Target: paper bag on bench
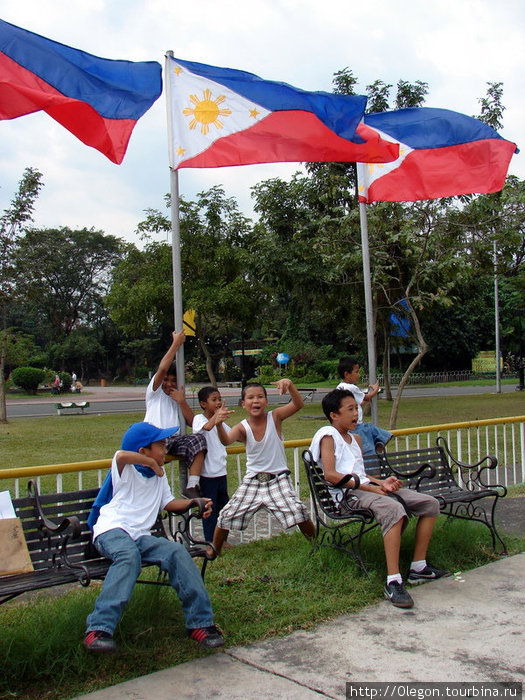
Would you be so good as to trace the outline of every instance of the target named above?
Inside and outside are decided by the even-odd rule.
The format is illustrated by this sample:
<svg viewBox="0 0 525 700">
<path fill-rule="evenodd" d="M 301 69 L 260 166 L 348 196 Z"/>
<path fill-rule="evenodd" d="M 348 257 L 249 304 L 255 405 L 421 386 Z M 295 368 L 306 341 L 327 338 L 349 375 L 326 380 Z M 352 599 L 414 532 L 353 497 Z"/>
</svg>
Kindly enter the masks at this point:
<svg viewBox="0 0 525 700">
<path fill-rule="evenodd" d="M 0 576 L 10 575 L 29 572 L 33 571 L 33 567 L 25 540 L 21 520 L 18 518 L 0 518 Z"/>
</svg>

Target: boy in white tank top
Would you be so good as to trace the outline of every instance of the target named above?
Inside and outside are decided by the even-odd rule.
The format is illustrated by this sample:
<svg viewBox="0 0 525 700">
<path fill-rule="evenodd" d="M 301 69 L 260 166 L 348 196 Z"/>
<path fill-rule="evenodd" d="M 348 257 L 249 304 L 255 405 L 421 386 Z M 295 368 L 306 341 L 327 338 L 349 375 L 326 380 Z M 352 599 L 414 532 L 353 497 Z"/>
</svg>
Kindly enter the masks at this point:
<svg viewBox="0 0 525 700">
<path fill-rule="evenodd" d="M 241 484 L 219 515 L 213 541 L 216 550 L 219 555 L 230 530 L 244 530 L 256 512 L 262 507 L 275 516 L 284 529 L 296 525 L 309 540 L 315 536 L 315 527 L 310 518 L 306 507 L 298 497 L 293 487 L 287 467 L 285 452 L 281 434 L 282 422 L 302 408 L 305 403 L 290 379 L 284 378 L 274 383 L 279 388 L 280 394 L 290 394 L 291 401 L 267 413 L 268 402 L 266 389 L 259 383 L 248 383 L 242 390 L 242 405 L 248 414 L 248 418 L 237 424 L 227 434 L 222 424 L 231 412 L 223 405 L 214 415 L 221 444 L 228 445 L 238 441 L 246 443 L 247 467 L 246 474 Z"/>
<path fill-rule="evenodd" d="M 408 514 L 418 517 L 413 559 L 408 576 L 408 583 L 414 585 L 437 579 L 451 574 L 448 570 L 435 568 L 425 560 L 434 525 L 440 510 L 438 501 L 434 497 L 403 487 L 402 482 L 393 475 L 383 480 L 366 475 L 361 449 L 361 438 L 353 433 L 358 419 L 358 405 L 351 391 L 343 389 L 337 389 L 328 393 L 322 400 L 323 411 L 331 424 L 316 431 L 309 449 L 314 459 L 323 469 L 324 477 L 340 494 L 335 500 L 342 500 L 350 508 L 368 508 L 372 511 L 382 530 L 387 567 L 387 578 L 384 589 L 384 596 L 397 607 L 408 608 L 413 607 L 413 600 L 406 590 L 400 573 L 399 558 L 402 533 L 408 521 Z"/>
</svg>

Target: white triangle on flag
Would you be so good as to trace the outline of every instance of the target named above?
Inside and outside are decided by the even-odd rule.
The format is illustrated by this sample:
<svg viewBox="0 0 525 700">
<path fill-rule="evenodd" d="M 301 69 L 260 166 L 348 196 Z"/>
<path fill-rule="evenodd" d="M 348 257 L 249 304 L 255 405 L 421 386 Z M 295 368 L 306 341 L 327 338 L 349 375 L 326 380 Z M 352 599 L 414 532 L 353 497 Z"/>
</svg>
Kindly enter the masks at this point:
<svg viewBox="0 0 525 700">
<path fill-rule="evenodd" d="M 390 173 L 400 167 L 407 155 L 414 150 L 409 146 L 396 140 L 388 134 L 378 129 L 374 129 L 382 139 L 399 145 L 399 157 L 394 161 L 383 163 L 357 163 L 358 185 L 358 195 L 368 198 L 368 190 L 374 181 Z"/>
<path fill-rule="evenodd" d="M 270 111 L 236 93 L 223 85 L 203 76 L 196 75 L 172 59 L 169 63 L 169 77 L 171 94 L 172 158 L 171 167 L 176 168 L 183 162 L 207 150 L 216 140 L 249 128 L 269 115 Z"/>
</svg>

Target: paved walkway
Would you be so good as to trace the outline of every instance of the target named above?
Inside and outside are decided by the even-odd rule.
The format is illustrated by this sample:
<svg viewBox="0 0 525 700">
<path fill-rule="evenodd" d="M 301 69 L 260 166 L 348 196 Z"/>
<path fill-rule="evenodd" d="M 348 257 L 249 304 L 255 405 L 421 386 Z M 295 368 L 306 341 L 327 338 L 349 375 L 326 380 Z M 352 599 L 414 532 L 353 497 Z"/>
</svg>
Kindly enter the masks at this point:
<svg viewBox="0 0 525 700">
<path fill-rule="evenodd" d="M 232 647 L 212 655 L 83 696 L 77 700 L 165 700 L 197 698 L 227 698 L 231 700 L 251 698 L 306 700 L 323 697 L 342 699 L 346 698 L 346 683 L 396 682 L 402 684 L 425 681 L 433 683 L 465 682 L 486 684 L 501 681 L 524 683 L 525 615 L 525 552 L 470 571 L 412 589 L 415 607 L 407 611 L 399 610 L 385 600 L 356 613 L 342 616 L 308 631 L 298 631 L 286 637 L 266 640 L 249 646 Z"/>
</svg>

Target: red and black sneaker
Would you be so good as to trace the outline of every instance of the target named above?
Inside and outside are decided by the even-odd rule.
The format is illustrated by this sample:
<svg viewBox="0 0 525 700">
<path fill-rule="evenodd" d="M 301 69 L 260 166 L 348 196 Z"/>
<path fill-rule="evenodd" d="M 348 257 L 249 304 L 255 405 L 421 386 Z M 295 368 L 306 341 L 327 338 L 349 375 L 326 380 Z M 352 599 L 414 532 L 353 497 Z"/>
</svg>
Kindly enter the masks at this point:
<svg viewBox="0 0 525 700">
<path fill-rule="evenodd" d="M 193 629 L 187 629 L 187 633 L 190 639 L 192 639 L 197 642 L 199 648 L 206 649 L 212 649 L 225 645 L 225 640 L 219 629 L 214 625 L 206 627 Z"/>
<path fill-rule="evenodd" d="M 117 646 L 111 635 L 106 632 L 98 630 L 94 630 L 89 632 L 88 632 L 83 642 L 86 649 L 93 652 L 114 653 L 117 651 Z"/>
</svg>

